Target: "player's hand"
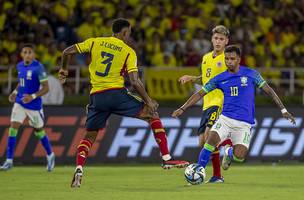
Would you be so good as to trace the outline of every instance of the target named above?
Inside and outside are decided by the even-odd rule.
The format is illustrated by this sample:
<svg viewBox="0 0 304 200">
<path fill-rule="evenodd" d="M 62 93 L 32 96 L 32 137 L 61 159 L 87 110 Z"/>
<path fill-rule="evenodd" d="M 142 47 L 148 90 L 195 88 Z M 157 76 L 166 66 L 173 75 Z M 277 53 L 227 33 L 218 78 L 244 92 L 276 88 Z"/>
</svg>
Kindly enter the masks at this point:
<svg viewBox="0 0 304 200">
<path fill-rule="evenodd" d="M 60 69 L 58 73 L 58 77 L 60 82 L 62 83 L 60 84 L 64 84 L 66 81 L 66 79 L 68 75 L 68 70 Z"/>
<path fill-rule="evenodd" d="M 8 99 L 10 103 L 14 103 L 16 98 L 17 94 L 13 93 L 11 93 L 8 98 Z"/>
<path fill-rule="evenodd" d="M 181 77 L 180 77 L 178 81 L 182 84 L 184 84 L 190 81 L 192 81 L 196 78 L 194 76 L 184 75 Z"/>
<path fill-rule="evenodd" d="M 151 100 L 151 101 L 147 103 L 147 107 L 148 107 L 151 113 L 153 113 L 157 112 L 158 107 L 159 105 L 155 100 Z"/>
<path fill-rule="evenodd" d="M 173 112 L 171 116 L 175 118 L 176 118 L 183 114 L 184 110 L 180 108 L 179 108 Z"/>
<path fill-rule="evenodd" d="M 23 103 L 28 103 L 32 101 L 33 100 L 32 96 L 28 94 L 24 94 L 22 100 Z"/>
<path fill-rule="evenodd" d="M 291 121 L 291 123 L 295 125 L 296 123 L 294 116 L 293 116 L 288 112 L 286 112 L 282 114 L 284 118 L 285 118 Z"/>
</svg>

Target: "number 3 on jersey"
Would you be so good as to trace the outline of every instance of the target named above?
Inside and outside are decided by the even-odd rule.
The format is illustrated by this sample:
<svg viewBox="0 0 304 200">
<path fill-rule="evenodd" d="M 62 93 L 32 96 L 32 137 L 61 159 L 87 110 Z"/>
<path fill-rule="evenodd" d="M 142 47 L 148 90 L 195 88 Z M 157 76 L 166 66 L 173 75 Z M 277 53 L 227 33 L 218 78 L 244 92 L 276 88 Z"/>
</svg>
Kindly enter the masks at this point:
<svg viewBox="0 0 304 200">
<path fill-rule="evenodd" d="M 110 70 L 114 56 L 115 55 L 102 51 L 101 53 L 101 57 L 104 58 L 106 58 L 100 63 L 106 65 L 106 68 L 104 72 L 95 71 L 97 72 L 95 74 L 99 76 L 103 77 L 107 76 Z"/>
</svg>

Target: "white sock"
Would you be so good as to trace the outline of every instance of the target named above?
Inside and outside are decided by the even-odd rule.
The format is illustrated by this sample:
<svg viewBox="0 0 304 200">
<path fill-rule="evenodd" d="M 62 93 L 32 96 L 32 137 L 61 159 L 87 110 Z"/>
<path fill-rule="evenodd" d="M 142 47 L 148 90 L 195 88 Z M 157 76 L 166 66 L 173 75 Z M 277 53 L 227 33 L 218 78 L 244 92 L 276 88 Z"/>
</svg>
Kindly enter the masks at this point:
<svg viewBox="0 0 304 200">
<path fill-rule="evenodd" d="M 164 161 L 167 161 L 171 159 L 171 155 L 169 154 L 165 154 L 167 155 L 163 155 L 162 158 Z"/>
<path fill-rule="evenodd" d="M 81 169 L 79 170 L 83 171 L 83 169 L 81 165 L 79 165 L 77 166 L 75 172 L 77 169 Z"/>
</svg>

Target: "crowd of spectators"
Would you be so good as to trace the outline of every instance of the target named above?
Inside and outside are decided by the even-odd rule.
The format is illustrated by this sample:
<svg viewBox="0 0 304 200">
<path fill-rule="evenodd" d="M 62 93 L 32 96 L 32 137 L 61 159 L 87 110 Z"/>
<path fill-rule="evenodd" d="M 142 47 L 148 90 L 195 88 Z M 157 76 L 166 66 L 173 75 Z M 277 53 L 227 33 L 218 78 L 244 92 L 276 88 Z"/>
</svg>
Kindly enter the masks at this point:
<svg viewBox="0 0 304 200">
<path fill-rule="evenodd" d="M 25 42 L 36 43 L 38 58 L 48 69 L 57 65 L 62 50 L 67 46 L 91 37 L 106 36 L 111 35 L 111 23 L 114 18 L 123 17 L 129 19 L 133 26 L 133 39 L 132 46 L 136 49 L 140 65 L 145 66 L 200 66 L 201 56 L 211 49 L 210 34 L 212 28 L 216 25 L 221 24 L 227 26 L 231 32 L 230 43 L 237 43 L 241 45 L 244 55 L 242 62 L 250 66 L 265 67 L 289 67 L 304 66 L 304 39 L 303 35 L 304 23 L 304 0 L 203 0 L 199 1 L 195 0 L 112 0 L 103 1 L 95 0 L 59 0 L 55 1 L 41 0 L 18 0 L 10 1 L 0 0 L 0 66 L 18 62 L 18 47 Z M 74 64 L 86 64 L 86 59 L 82 55 L 74 59 Z"/>
<path fill-rule="evenodd" d="M 137 52 L 139 65 L 147 67 L 160 66 L 175 66 L 179 67 L 200 66 L 202 55 L 211 50 L 211 31 L 214 26 L 221 24 L 229 28 L 231 33 L 230 43 L 239 44 L 243 51 L 242 63 L 252 67 L 276 68 L 304 67 L 304 0 L 196 0 L 109 0 L 105 1 L 95 0 L 14 0 L 10 1 L 0 0 L 0 66 L 16 64 L 20 59 L 19 50 L 23 43 L 30 42 L 35 44 L 38 59 L 44 64 L 48 71 L 55 69 L 59 64 L 62 50 L 69 45 L 79 42 L 91 37 L 106 36 L 111 36 L 111 24 L 113 19 L 121 17 L 129 19 L 133 27 L 131 45 Z M 87 56 L 79 55 L 72 59 L 71 63 L 84 66 L 88 64 L 89 60 Z M 270 70 L 268 74 L 273 77 L 285 76 L 280 71 L 274 72 Z M 88 71 L 84 70 L 81 75 L 86 76 Z"/>
</svg>

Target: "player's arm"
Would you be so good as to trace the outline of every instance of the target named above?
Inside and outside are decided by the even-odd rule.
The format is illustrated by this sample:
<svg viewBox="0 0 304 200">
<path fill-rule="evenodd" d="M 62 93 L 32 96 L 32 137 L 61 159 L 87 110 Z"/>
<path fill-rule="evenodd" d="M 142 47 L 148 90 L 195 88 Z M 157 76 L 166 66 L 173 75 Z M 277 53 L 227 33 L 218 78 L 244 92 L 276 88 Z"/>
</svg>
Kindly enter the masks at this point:
<svg viewBox="0 0 304 200">
<path fill-rule="evenodd" d="M 39 97 L 41 97 L 49 92 L 49 85 L 47 79 L 46 81 L 40 82 L 41 86 L 41 89 L 37 92 L 35 94 L 36 98 Z"/>
<path fill-rule="evenodd" d="M 185 110 L 198 102 L 207 92 L 202 89 L 201 90 L 192 95 L 183 105 L 172 113 L 172 117 L 176 117 L 175 118 L 180 116 Z"/>
<path fill-rule="evenodd" d="M 19 82 L 16 87 L 13 91 L 9 96 L 8 100 L 10 101 L 8 102 L 14 103 L 17 95 L 18 94 Z"/>
<path fill-rule="evenodd" d="M 158 107 L 158 103 L 150 98 L 150 97 L 147 93 L 143 84 L 139 78 L 138 72 L 137 71 L 133 71 L 128 73 L 131 84 L 133 86 L 144 101 L 146 105 L 150 108 L 152 112 L 156 112 Z"/>
<path fill-rule="evenodd" d="M 49 85 L 47 79 L 43 81 L 40 81 L 41 87 L 41 89 L 35 93 L 31 94 L 32 95 L 26 94 L 25 93 L 22 99 L 23 103 L 28 103 L 35 99 L 44 95 L 49 92 Z"/>
<path fill-rule="evenodd" d="M 172 113 L 172 117 L 177 117 L 181 115 L 185 110 L 195 104 L 204 96 L 208 93 L 217 88 L 217 85 L 218 77 L 215 77 L 208 82 L 208 83 L 203 86 L 201 90 L 192 95 L 186 102 L 185 104 L 176 110 Z"/>
<path fill-rule="evenodd" d="M 152 113 L 156 112 L 158 107 L 158 103 L 150 98 L 150 97 L 147 93 L 143 84 L 139 78 L 138 71 L 137 62 L 137 58 L 136 54 L 134 50 L 130 48 L 129 51 L 128 55 L 127 55 L 125 63 L 127 72 L 130 80 L 131 85 L 133 86 L 143 100 L 150 110 Z"/>
<path fill-rule="evenodd" d="M 69 56 L 74 54 L 79 53 L 77 49 L 75 44 L 73 45 L 72 45 L 68 47 L 65 49 L 64 50 L 62 53 L 62 58 L 61 69 L 66 70 L 67 70 L 67 65 L 69 57 Z"/>
<path fill-rule="evenodd" d="M 202 76 L 197 76 L 183 75 L 184 76 L 180 77 L 178 81 L 182 84 L 184 84 L 190 81 L 193 83 L 202 84 L 201 79 L 202 81 Z"/>
<path fill-rule="evenodd" d="M 280 99 L 273 89 L 265 82 L 262 87 L 261 87 L 264 92 L 268 94 L 277 105 L 279 107 L 284 118 L 289 119 L 293 124 L 297 123 L 295 121 L 295 118 L 287 111 L 286 107 L 285 107 Z"/>
<path fill-rule="evenodd" d="M 58 73 L 58 75 L 59 79 L 62 84 L 65 83 L 66 79 L 66 78 L 68 75 L 68 70 L 67 66 L 70 55 L 72 55 L 78 53 L 79 53 L 77 49 L 75 44 L 71 46 L 70 46 L 65 49 L 64 50 L 62 53 L 62 57 L 61 61 L 62 59 L 61 67 Z"/>
<path fill-rule="evenodd" d="M 188 82 L 190 82 L 198 84 L 203 85 L 202 80 L 202 75 L 198 76 L 183 75 L 183 76 L 179 78 L 179 82 L 182 84 L 184 84 Z M 202 66 L 203 68 L 205 61 L 204 61 L 205 59 L 205 55 L 202 60 Z"/>
</svg>

